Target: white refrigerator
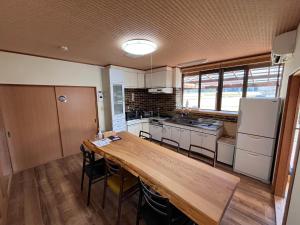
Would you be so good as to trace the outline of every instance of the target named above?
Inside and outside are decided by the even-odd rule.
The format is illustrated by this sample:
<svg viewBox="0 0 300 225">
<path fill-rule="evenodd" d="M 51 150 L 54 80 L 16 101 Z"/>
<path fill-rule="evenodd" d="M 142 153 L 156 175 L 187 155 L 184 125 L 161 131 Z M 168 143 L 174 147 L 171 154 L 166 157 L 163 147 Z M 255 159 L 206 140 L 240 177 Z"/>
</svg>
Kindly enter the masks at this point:
<svg viewBox="0 0 300 225">
<path fill-rule="evenodd" d="M 240 103 L 236 147 L 234 166 L 235 171 L 260 180 L 266 183 L 270 183 L 271 173 L 275 154 L 275 150 L 281 107 L 281 98 L 241 98 Z"/>
</svg>

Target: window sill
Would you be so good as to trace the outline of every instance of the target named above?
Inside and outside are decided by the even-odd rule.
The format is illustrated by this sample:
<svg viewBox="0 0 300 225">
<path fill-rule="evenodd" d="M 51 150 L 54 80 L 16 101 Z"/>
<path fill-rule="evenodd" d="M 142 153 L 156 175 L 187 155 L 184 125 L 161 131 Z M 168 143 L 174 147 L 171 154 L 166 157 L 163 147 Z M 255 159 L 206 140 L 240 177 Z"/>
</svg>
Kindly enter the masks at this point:
<svg viewBox="0 0 300 225">
<path fill-rule="evenodd" d="M 239 117 L 238 116 L 238 112 L 223 111 L 207 110 L 191 108 L 187 108 L 189 109 L 178 109 L 175 111 L 181 112 L 183 112 L 181 111 L 187 112 L 187 111 L 193 114 L 211 115 L 226 117 L 235 118 Z"/>
</svg>

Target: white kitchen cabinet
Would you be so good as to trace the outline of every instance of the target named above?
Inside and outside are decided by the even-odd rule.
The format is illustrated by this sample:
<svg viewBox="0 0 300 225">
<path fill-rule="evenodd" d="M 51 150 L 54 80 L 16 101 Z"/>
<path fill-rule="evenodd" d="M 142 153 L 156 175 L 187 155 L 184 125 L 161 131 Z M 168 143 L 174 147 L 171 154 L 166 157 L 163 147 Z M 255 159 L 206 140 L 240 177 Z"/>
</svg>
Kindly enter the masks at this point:
<svg viewBox="0 0 300 225">
<path fill-rule="evenodd" d="M 162 126 L 158 126 L 150 124 L 149 126 L 150 134 L 151 134 L 153 139 L 159 141 L 161 141 L 162 135 L 162 128 L 163 130 Z"/>
<path fill-rule="evenodd" d="M 162 137 L 170 139 L 172 139 L 172 135 L 171 137 L 172 134 L 171 131 L 172 133 L 172 127 L 170 126 L 163 126 L 162 133 Z"/>
<path fill-rule="evenodd" d="M 137 88 L 138 84 L 138 79 L 137 72 L 125 71 L 123 71 L 124 82 L 125 88 Z"/>
<path fill-rule="evenodd" d="M 205 155 L 209 157 L 214 157 L 214 154 L 210 152 L 205 150 L 206 149 L 213 150 L 211 151 L 216 151 L 216 142 L 217 137 L 214 135 L 206 134 L 201 132 L 197 132 L 191 131 L 191 144 L 196 145 L 205 149 L 192 148 L 191 150 Z"/>
<path fill-rule="evenodd" d="M 201 147 L 202 146 L 203 138 L 202 133 L 193 131 L 191 131 L 191 144 L 196 145 Z"/>
<path fill-rule="evenodd" d="M 217 143 L 217 159 L 218 161 L 226 164 L 231 166 L 233 165 L 233 161 L 235 149 L 235 139 L 226 137 L 223 137 L 219 139 Z"/>
<path fill-rule="evenodd" d="M 147 88 L 155 88 L 168 87 L 172 87 L 173 83 L 173 75 L 172 68 L 170 67 L 164 67 L 160 68 L 152 70 L 152 74 L 150 70 L 146 71 L 145 76 L 146 89 Z"/>
<path fill-rule="evenodd" d="M 112 106 L 111 104 L 112 118 L 112 129 L 115 131 L 122 131 L 126 130 L 125 110 L 125 106 L 124 97 L 125 96 L 124 92 L 124 88 L 123 84 L 121 84 L 113 83 L 111 86 Z"/>
<path fill-rule="evenodd" d="M 180 128 L 174 127 L 172 127 L 171 132 L 171 139 L 179 143 L 180 141 Z"/>
<path fill-rule="evenodd" d="M 184 129 L 180 129 L 180 138 L 179 140 L 180 146 L 182 149 L 189 150 L 189 149 L 191 142 L 191 131 L 189 130 Z"/>
<path fill-rule="evenodd" d="M 180 68 L 176 67 L 174 67 L 172 73 L 173 71 L 173 88 L 181 88 L 182 84 L 182 74 Z"/>
<path fill-rule="evenodd" d="M 125 111 L 125 105 L 124 88 L 143 88 L 144 86 L 143 82 L 144 76 L 144 71 L 127 68 L 123 67 L 115 66 L 108 66 L 103 69 L 102 85 L 103 83 L 103 96 L 105 116 L 106 130 L 122 131 L 126 130 Z M 141 75 L 138 78 L 138 74 Z"/>
<path fill-rule="evenodd" d="M 143 72 L 137 72 L 137 88 L 145 88 L 145 73 Z"/>
<path fill-rule="evenodd" d="M 215 135 L 205 134 L 203 132 L 202 136 L 203 134 L 203 138 L 202 147 L 210 150 L 215 151 L 216 147 L 216 137 Z"/>
<path fill-rule="evenodd" d="M 149 133 L 149 122 L 143 122 L 142 125 L 142 130 Z"/>
<path fill-rule="evenodd" d="M 139 133 L 142 129 L 142 123 L 138 123 L 131 125 L 127 126 L 128 132 L 129 132 L 137 136 L 139 136 Z"/>
</svg>

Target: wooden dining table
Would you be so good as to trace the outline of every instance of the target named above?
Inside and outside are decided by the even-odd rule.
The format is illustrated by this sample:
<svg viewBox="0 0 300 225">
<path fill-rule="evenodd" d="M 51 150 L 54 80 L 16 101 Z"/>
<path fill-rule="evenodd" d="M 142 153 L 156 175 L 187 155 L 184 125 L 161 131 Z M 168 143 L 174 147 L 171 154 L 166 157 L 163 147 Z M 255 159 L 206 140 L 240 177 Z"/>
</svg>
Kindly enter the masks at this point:
<svg viewBox="0 0 300 225">
<path fill-rule="evenodd" d="M 121 132 L 116 135 L 121 136 L 121 140 L 115 141 L 103 147 L 98 147 L 92 143 L 92 140 L 87 140 L 83 142 L 89 149 L 122 165 L 122 167 L 141 179 L 163 196 L 168 198 L 171 203 L 189 217 L 196 223 L 200 225 L 216 225 L 220 223 L 240 180 L 238 177 L 220 170 L 176 152 L 144 139 L 135 136 L 127 132 Z"/>
</svg>

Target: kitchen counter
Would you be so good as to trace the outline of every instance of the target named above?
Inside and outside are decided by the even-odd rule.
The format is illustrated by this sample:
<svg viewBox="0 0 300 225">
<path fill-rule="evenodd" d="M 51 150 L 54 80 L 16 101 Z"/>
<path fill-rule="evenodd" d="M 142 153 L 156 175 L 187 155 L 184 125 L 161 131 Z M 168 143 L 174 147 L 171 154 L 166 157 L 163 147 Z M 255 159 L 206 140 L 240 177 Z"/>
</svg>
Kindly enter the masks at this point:
<svg viewBox="0 0 300 225">
<path fill-rule="evenodd" d="M 223 123 L 219 121 L 215 120 L 208 119 L 196 120 L 178 119 L 170 119 L 165 121 L 167 123 L 175 124 L 180 125 L 192 127 L 209 130 L 216 131 L 221 128 L 223 127 Z"/>
</svg>

